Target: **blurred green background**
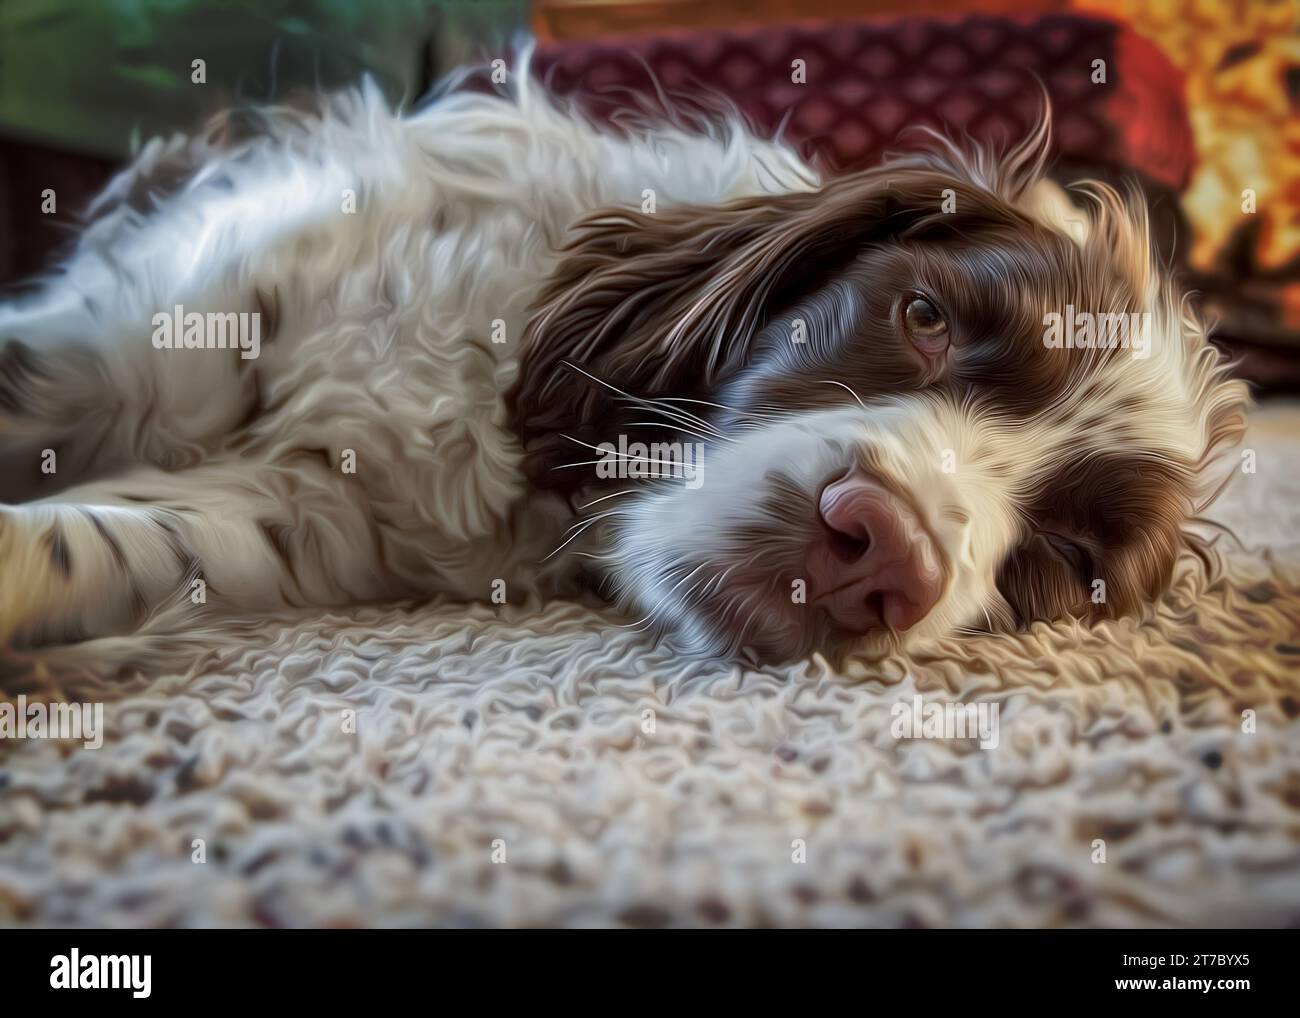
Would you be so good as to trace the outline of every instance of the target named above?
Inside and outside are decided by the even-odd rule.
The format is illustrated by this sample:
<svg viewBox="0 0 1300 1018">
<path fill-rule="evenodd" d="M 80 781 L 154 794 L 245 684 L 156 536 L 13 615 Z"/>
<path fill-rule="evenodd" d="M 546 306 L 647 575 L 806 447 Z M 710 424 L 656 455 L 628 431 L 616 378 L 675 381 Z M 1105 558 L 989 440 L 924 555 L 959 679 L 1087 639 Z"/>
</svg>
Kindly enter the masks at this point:
<svg viewBox="0 0 1300 1018">
<path fill-rule="evenodd" d="M 304 89 L 330 89 L 352 84 L 365 72 L 373 76 L 393 99 L 412 100 L 456 64 L 501 52 L 506 41 L 527 26 L 528 0 L 85 0 L 0 0 L 0 135 L 111 158 L 128 156 L 134 139 L 190 128 L 206 116 L 234 103 L 277 101 Z M 206 85 L 191 82 L 192 60 L 206 61 Z"/>
</svg>

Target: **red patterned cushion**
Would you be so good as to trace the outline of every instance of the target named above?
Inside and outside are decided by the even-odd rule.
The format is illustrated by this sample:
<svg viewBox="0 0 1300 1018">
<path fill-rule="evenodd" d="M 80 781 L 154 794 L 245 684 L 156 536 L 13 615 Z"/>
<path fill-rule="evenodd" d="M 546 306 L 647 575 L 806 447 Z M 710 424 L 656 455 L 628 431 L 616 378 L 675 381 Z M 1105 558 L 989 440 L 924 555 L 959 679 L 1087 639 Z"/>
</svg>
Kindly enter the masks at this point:
<svg viewBox="0 0 1300 1018">
<path fill-rule="evenodd" d="M 911 125 L 926 125 L 1000 144 L 1021 137 L 1036 123 L 1040 110 L 1039 78 L 1053 101 L 1057 153 L 1071 161 L 1139 170 L 1155 182 L 1180 189 L 1189 178 L 1194 153 L 1180 74 L 1153 44 L 1111 22 L 1080 16 L 1051 16 L 1032 19 L 980 16 L 961 19 L 910 18 L 901 20 L 793 24 L 738 31 L 685 33 L 551 44 L 538 49 L 534 66 L 559 93 L 574 95 L 596 118 L 617 120 L 620 109 L 659 102 L 660 89 L 671 105 L 688 110 L 717 105 L 718 97 L 737 105 L 763 134 L 781 131 L 807 155 L 837 172 L 868 164 L 899 142 L 899 131 Z M 1106 62 L 1106 84 L 1092 83 L 1093 60 Z M 792 61 L 805 61 L 806 85 L 792 82 Z"/>
</svg>

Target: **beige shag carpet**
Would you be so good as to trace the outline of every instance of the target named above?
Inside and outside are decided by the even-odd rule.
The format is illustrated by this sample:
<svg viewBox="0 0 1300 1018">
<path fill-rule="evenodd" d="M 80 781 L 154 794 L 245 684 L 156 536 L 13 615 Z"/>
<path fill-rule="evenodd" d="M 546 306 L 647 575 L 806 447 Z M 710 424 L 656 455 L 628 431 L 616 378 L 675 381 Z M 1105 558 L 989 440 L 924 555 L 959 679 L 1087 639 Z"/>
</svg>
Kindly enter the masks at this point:
<svg viewBox="0 0 1300 1018">
<path fill-rule="evenodd" d="M 820 661 L 764 672 L 679 660 L 604 616 L 578 606 L 378 608 L 247 630 L 239 654 L 210 658 L 184 676 L 75 683 L 66 696 L 104 699 L 107 737 L 98 751 L 65 742 L 0 740 L 0 922 L 47 925 L 960 925 L 1297 925 L 1300 910 L 1300 407 L 1270 406 L 1256 414 L 1249 443 L 1259 458 L 1255 475 L 1241 474 L 1215 511 L 1247 548 L 1223 538 L 1227 575 L 1212 580 L 1189 573 L 1152 620 L 1085 631 L 1043 626 L 1028 636 L 969 639 L 945 653 L 833 673 Z M 919 692 L 928 700 L 999 704 L 1000 744 L 893 738 L 891 707 Z M 31 694 L 53 685 L 37 673 L 21 684 Z M 1255 711 L 1254 733 L 1243 732 L 1242 711 Z"/>
</svg>

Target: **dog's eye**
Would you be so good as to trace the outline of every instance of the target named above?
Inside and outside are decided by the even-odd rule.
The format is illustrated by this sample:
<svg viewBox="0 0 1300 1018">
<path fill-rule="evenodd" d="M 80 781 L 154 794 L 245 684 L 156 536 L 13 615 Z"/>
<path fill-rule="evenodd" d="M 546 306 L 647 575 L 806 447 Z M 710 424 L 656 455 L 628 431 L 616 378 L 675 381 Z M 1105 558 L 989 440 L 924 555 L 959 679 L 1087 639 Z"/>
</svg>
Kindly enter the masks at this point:
<svg viewBox="0 0 1300 1018">
<path fill-rule="evenodd" d="M 948 346 L 948 324 L 941 311 L 927 298 L 919 294 L 913 294 L 904 298 L 902 306 L 902 324 L 912 342 L 925 352 L 932 354 L 940 353 Z"/>
</svg>

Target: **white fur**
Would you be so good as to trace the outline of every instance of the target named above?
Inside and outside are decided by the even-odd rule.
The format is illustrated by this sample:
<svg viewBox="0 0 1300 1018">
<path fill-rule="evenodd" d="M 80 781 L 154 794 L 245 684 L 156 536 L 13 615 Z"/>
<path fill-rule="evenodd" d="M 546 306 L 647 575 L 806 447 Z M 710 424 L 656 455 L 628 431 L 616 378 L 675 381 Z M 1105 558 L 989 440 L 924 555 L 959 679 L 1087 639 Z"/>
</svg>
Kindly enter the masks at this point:
<svg viewBox="0 0 1300 1018">
<path fill-rule="evenodd" d="M 0 637 L 50 639 L 101 634 L 125 626 L 141 598 L 152 610 L 202 577 L 226 612 L 255 612 L 289 604 L 341 604 L 438 591 L 487 598 L 496 579 L 506 580 L 511 600 L 556 582 L 538 563 L 559 540 L 565 508 L 555 500 L 525 497 L 517 443 L 507 428 L 501 396 L 513 378 L 526 310 L 556 262 L 556 251 L 574 220 L 602 206 L 639 207 L 648 188 L 660 207 L 812 186 L 816 178 L 787 150 L 731 127 L 710 138 L 663 126 L 624 140 L 553 107 L 523 76 L 509 97 L 455 93 L 410 116 L 395 115 L 372 86 L 333 100 L 319 121 L 273 110 L 259 138 L 226 150 L 207 137 L 153 142 L 109 188 L 72 258 L 35 299 L 0 307 L 0 338 L 18 339 L 62 375 L 34 414 L 0 417 L 0 442 L 29 449 L 94 447 L 93 465 L 115 464 L 111 476 L 78 484 L 48 500 L 7 507 L 0 537 Z M 260 297 L 277 307 L 278 329 L 241 373 L 237 351 L 156 349 L 150 343 L 152 315 L 178 304 L 197 311 L 258 310 Z M 157 165 L 180 158 L 196 165 L 190 181 L 142 216 L 123 200 Z M 65 580 L 38 545 L 59 520 L 74 572 Z M 123 574 L 88 519 L 109 520 L 136 579 Z M 290 549 L 291 576 L 267 546 L 268 520 Z M 88 372 L 72 353 L 92 349 L 98 364 Z M 356 474 L 342 473 L 345 449 L 355 453 Z M 497 320 L 504 324 L 505 344 L 489 341 Z M 356 194 L 354 215 L 343 212 L 349 190 Z M 259 392 L 263 410 L 245 422 Z"/>
<path fill-rule="evenodd" d="M 30 346 L 44 375 L 28 384 L 26 413 L 0 415 L 0 453 L 60 448 L 62 492 L 0 509 L 0 640 L 46 642 L 179 625 L 167 612 L 179 605 L 192 625 L 198 584 L 220 614 L 253 614 L 290 606 L 333 606 L 445 592 L 469 600 L 566 592 L 575 558 L 546 554 L 564 543 L 573 508 L 559 498 L 527 490 L 502 397 L 514 379 L 525 322 L 576 220 L 602 207 L 640 208 L 648 191 L 660 208 L 816 187 L 816 176 L 788 149 L 725 123 L 710 136 L 650 125 L 626 138 L 597 130 L 519 77 L 510 96 L 451 93 L 411 116 L 395 115 L 370 85 L 331 101 L 320 119 L 271 110 L 253 140 L 224 148 L 214 134 L 152 143 L 103 196 L 74 256 L 34 299 L 0 308 L 0 336 Z M 695 646 L 719 648 L 719 637 L 689 606 L 745 559 L 731 532 L 764 520 L 755 508 L 777 475 L 811 497 L 828 476 L 857 460 L 909 490 L 941 552 L 949 580 L 941 601 L 912 635 L 942 635 L 996 611 L 995 571 L 1021 531 L 1020 509 L 1043 470 L 1067 448 L 1120 449 L 1197 466 L 1212 443 L 1208 422 L 1242 393 L 1221 383 L 1214 356 L 1151 264 L 1145 225 L 1103 188 L 1086 214 L 1038 188 L 1025 207 L 1080 243 L 1112 246 L 1156 320 L 1151 357 L 1101 359 L 1095 384 L 1029 420 L 1011 421 L 928 396 L 906 396 L 786 419 L 709 444 L 702 490 L 664 483 L 613 504 L 605 527 L 618 588 L 643 613 L 673 620 Z M 197 311 L 274 311 L 256 361 L 229 350 L 156 350 L 150 341 L 152 316 L 178 305 Z M 130 206 L 149 175 L 175 161 L 190 168 L 186 184 L 142 213 Z M 798 628 L 759 600 L 745 625 Z"/>
</svg>

